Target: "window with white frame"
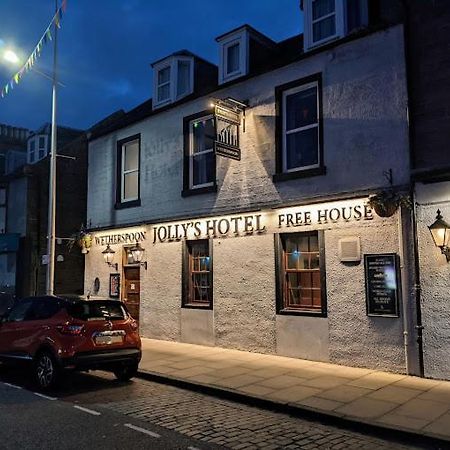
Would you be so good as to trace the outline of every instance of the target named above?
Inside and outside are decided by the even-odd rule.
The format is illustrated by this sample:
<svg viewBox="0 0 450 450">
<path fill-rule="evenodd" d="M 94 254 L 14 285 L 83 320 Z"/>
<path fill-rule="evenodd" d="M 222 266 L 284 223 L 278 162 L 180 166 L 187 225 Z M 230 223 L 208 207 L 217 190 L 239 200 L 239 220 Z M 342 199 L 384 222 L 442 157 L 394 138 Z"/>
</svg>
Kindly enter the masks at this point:
<svg viewBox="0 0 450 450">
<path fill-rule="evenodd" d="M 219 83 L 222 84 L 247 74 L 248 72 L 248 48 L 249 36 L 248 32 L 245 28 L 219 38 L 218 39 L 220 47 L 219 78 Z"/>
<path fill-rule="evenodd" d="M 321 164 L 320 158 L 319 111 L 319 88 L 318 81 L 315 81 L 289 89 L 282 91 L 282 172 L 290 172 L 316 168 Z"/>
<path fill-rule="evenodd" d="M 170 57 L 154 65 L 154 92 L 153 107 L 156 108 L 164 106 L 173 102 L 193 92 L 193 71 L 194 65 L 193 58 L 185 57 Z"/>
<path fill-rule="evenodd" d="M 344 36 L 353 30 L 358 29 L 368 24 L 368 4 L 367 0 L 304 0 L 304 37 L 305 51 L 326 43 L 330 41 Z"/>
<path fill-rule="evenodd" d="M 47 138 L 44 134 L 44 136 L 39 136 L 38 141 L 38 159 L 41 159 L 45 157 L 46 155 L 46 148 Z"/>
<path fill-rule="evenodd" d="M 118 172 L 119 180 L 118 178 L 117 200 L 119 204 L 127 204 L 131 202 L 134 203 L 139 200 L 140 194 L 140 136 L 137 135 L 118 142 L 118 160 L 119 168 Z"/>
<path fill-rule="evenodd" d="M 170 100 L 171 94 L 171 69 L 170 65 L 160 69 L 157 73 L 157 103 L 162 103 Z"/>
<path fill-rule="evenodd" d="M 214 144 L 216 131 L 215 126 L 214 115 L 211 115 L 190 121 L 189 126 L 189 188 L 194 189 L 211 186 L 215 183 L 215 165 Z"/>
</svg>

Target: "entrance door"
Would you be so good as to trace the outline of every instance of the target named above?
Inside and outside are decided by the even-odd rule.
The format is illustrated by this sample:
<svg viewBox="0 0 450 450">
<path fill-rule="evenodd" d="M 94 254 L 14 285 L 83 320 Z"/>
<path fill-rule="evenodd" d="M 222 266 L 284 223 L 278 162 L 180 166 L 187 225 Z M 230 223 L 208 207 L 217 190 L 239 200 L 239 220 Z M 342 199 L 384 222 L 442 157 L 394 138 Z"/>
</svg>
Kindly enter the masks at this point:
<svg viewBox="0 0 450 450">
<path fill-rule="evenodd" d="M 132 317 L 137 321 L 139 321 L 140 299 L 140 267 L 124 267 L 124 282 L 123 297 L 122 299 L 126 305 Z"/>
</svg>

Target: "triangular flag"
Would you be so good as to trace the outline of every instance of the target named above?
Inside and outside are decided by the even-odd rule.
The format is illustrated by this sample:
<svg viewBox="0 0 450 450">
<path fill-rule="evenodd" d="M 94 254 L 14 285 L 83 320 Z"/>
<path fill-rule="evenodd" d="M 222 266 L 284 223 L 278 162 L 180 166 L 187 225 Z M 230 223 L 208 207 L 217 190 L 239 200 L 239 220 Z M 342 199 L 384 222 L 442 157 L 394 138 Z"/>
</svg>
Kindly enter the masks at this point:
<svg viewBox="0 0 450 450">
<path fill-rule="evenodd" d="M 16 82 L 17 85 L 19 82 L 19 75 L 17 72 L 14 77 L 14 81 Z"/>
<path fill-rule="evenodd" d="M 52 41 L 52 37 L 50 29 L 47 29 L 46 34 L 48 40 L 51 41 Z"/>
</svg>

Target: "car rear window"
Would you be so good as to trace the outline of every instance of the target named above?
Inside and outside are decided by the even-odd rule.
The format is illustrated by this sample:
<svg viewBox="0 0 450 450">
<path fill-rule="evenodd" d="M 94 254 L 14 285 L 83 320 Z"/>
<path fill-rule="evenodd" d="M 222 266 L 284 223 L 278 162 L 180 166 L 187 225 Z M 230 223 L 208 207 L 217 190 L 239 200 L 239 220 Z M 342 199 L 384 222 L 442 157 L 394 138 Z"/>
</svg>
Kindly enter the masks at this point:
<svg viewBox="0 0 450 450">
<path fill-rule="evenodd" d="M 84 321 L 103 320 L 122 320 L 127 317 L 127 313 L 121 303 L 90 301 L 71 304 L 67 307 L 68 313 L 73 317 Z"/>
</svg>

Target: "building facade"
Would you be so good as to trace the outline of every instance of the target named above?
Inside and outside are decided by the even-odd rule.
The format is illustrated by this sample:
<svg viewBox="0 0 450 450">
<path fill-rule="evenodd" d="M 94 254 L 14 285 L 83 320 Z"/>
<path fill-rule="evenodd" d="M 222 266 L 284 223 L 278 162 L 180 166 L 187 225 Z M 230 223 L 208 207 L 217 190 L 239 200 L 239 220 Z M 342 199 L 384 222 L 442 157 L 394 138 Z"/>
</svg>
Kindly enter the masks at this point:
<svg viewBox="0 0 450 450">
<path fill-rule="evenodd" d="M 45 143 L 50 142 L 50 126 L 45 125 L 35 133 L 30 133 L 24 145 L 25 154 L 30 162 L 30 148 L 39 158 L 33 158 L 31 163 L 26 163 L 27 159 L 23 157 L 22 164 L 3 177 L 4 191 L 1 197 L 5 211 L 5 230 L 0 236 L 0 243 L 4 243 L 4 248 L 0 248 L 1 265 L 0 270 L 1 289 L 19 298 L 28 296 L 45 294 L 47 238 L 49 171 L 49 160 L 47 149 L 39 154 L 39 141 L 45 136 Z M 87 137 L 82 131 L 64 127 L 58 127 L 58 154 L 65 157 L 58 158 L 56 231 L 57 237 L 55 271 L 55 294 L 82 294 L 84 279 L 84 259 L 79 250 L 71 249 L 69 244 L 71 236 L 79 230 L 86 220 L 87 160 Z M 37 147 L 32 147 L 30 142 L 37 142 Z"/>
<path fill-rule="evenodd" d="M 219 346 L 415 374 L 420 372 L 413 287 L 414 250 L 409 237 L 412 225 L 412 212 L 403 207 L 385 217 L 378 216 L 369 197 L 383 190 L 409 191 L 410 176 L 407 84 L 403 25 L 384 2 L 357 2 L 327 2 L 335 9 L 317 9 L 318 2 L 304 2 L 305 34 L 277 43 L 246 25 L 217 38 L 220 64 L 217 68 L 184 50 L 154 64 L 153 98 L 91 135 L 89 145 L 88 204 L 87 221 L 94 242 L 86 259 L 85 295 L 123 299 L 138 319 L 143 337 Z"/>
</svg>

